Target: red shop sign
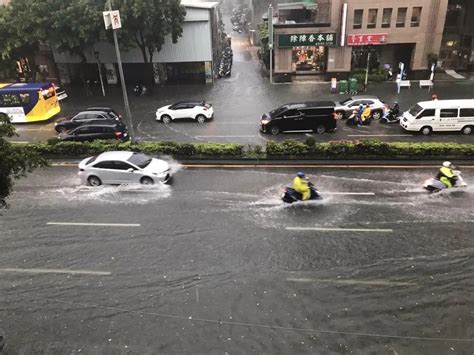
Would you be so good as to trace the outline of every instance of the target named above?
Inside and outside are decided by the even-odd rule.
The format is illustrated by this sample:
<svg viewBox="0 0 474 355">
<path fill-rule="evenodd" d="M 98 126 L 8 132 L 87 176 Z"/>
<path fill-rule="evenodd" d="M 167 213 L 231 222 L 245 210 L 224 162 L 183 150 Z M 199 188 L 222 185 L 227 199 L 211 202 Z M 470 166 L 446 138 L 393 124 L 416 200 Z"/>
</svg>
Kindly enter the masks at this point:
<svg viewBox="0 0 474 355">
<path fill-rule="evenodd" d="M 388 38 L 388 34 L 384 33 L 382 34 L 352 34 L 348 35 L 347 41 L 347 45 L 357 46 L 358 45 L 379 45 L 386 44 Z"/>
</svg>

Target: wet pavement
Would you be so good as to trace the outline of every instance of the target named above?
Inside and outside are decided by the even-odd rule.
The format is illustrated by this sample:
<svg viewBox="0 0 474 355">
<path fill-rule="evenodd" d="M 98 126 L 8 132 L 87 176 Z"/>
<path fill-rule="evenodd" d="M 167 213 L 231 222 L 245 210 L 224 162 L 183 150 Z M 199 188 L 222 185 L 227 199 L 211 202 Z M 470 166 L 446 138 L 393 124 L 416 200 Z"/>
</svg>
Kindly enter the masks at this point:
<svg viewBox="0 0 474 355">
<path fill-rule="evenodd" d="M 152 187 L 130 186 L 91 188 L 80 186 L 75 167 L 56 167 L 36 172 L 18 183 L 10 200 L 11 208 L 0 215 L 0 268 L 2 296 L 0 300 L 0 326 L 6 333 L 5 354 L 202 354 L 207 353 L 312 354 L 472 354 L 474 347 L 474 307 L 472 292 L 474 285 L 473 188 L 461 192 L 429 195 L 420 188 L 423 180 L 434 174 L 433 169 L 335 168 L 306 169 L 324 196 L 324 200 L 284 207 L 278 197 L 295 172 L 291 168 L 233 169 L 187 169 L 174 162 L 176 173 L 173 185 Z M 463 176 L 469 185 L 474 182 L 474 170 L 465 168 Z"/>
<path fill-rule="evenodd" d="M 156 87 L 151 96 L 134 97 L 130 92 L 129 98 L 137 140 L 174 140 L 180 142 L 212 142 L 254 144 L 264 144 L 267 140 L 304 139 L 311 135 L 318 141 L 372 138 L 386 141 L 443 142 L 474 143 L 474 136 L 464 136 L 458 133 L 442 134 L 434 134 L 428 137 L 406 132 L 397 124 L 385 125 L 375 121 L 370 127 L 352 128 L 340 122 L 337 132 L 320 135 L 312 133 L 282 134 L 276 137 L 259 134 L 259 121 L 262 114 L 283 104 L 290 102 L 317 100 L 329 100 L 336 101 L 344 99 L 347 95 L 331 94 L 329 82 L 304 82 L 272 85 L 262 73 L 262 69 L 256 55 L 256 47 L 250 47 L 247 35 L 232 32 L 232 45 L 234 53 L 234 63 L 231 77 L 217 80 L 214 86 L 183 85 L 179 86 Z M 399 96 L 396 92 L 395 83 L 369 84 L 367 94 L 376 95 L 390 103 L 398 100 L 402 109 L 407 109 L 417 102 L 430 99 L 434 91 L 440 99 L 457 98 L 474 98 L 474 80 L 436 82 L 433 91 L 418 88 L 418 83 L 413 83 L 412 89 L 403 89 Z M 213 121 L 200 125 L 195 122 L 173 122 L 168 125 L 155 121 L 156 108 L 186 99 L 203 99 L 214 104 L 215 116 Z M 69 98 L 63 102 L 60 117 L 71 115 L 89 106 L 111 106 L 124 113 L 122 95 L 119 87 L 106 87 L 107 96 L 102 98 L 100 87 L 95 87 L 93 97 L 85 97 L 80 89 L 69 89 Z M 19 136 L 15 140 L 22 141 L 44 140 L 57 135 L 54 130 L 54 122 L 29 125 L 17 125 Z"/>
</svg>

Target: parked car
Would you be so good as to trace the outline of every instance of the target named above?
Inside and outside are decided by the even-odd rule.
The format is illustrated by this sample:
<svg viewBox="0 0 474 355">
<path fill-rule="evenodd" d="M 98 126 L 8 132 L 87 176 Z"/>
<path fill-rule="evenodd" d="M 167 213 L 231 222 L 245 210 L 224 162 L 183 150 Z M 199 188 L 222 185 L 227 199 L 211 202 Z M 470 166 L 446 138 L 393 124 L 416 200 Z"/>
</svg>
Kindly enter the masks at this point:
<svg viewBox="0 0 474 355">
<path fill-rule="evenodd" d="M 263 115 L 260 121 L 260 131 L 264 133 L 269 133 L 276 135 L 284 131 L 306 131 L 311 130 L 317 133 L 321 134 L 325 132 L 337 129 L 337 122 L 334 108 L 336 103 L 328 101 L 311 102 L 292 103 L 281 106 Z"/>
<path fill-rule="evenodd" d="M 100 122 L 95 121 L 61 133 L 57 138 L 61 141 L 80 141 L 80 142 L 97 140 L 112 139 L 124 141 L 129 139 L 128 131 L 124 123 L 120 122 Z"/>
<path fill-rule="evenodd" d="M 214 112 L 212 105 L 203 101 L 181 101 L 171 105 L 166 106 L 159 108 L 156 112 L 156 120 L 161 121 L 165 123 L 169 123 L 173 120 L 187 118 L 194 119 L 199 123 L 203 123 L 208 120 L 212 120 Z"/>
<path fill-rule="evenodd" d="M 97 106 L 99 107 L 90 107 L 85 109 L 85 111 L 98 111 L 105 112 L 112 116 L 119 117 L 117 118 L 122 119 L 122 115 L 116 112 L 113 108 L 109 107 L 101 106 Z"/>
<path fill-rule="evenodd" d="M 78 174 L 82 182 L 94 186 L 99 186 L 103 184 L 121 184 L 140 183 L 146 185 L 151 185 L 159 182 L 168 183 L 172 177 L 170 166 L 166 161 L 150 157 L 144 154 L 130 151 L 112 151 L 105 152 L 93 157 L 89 157 L 83 160 L 79 164 L 79 170 Z"/>
<path fill-rule="evenodd" d="M 466 135 L 471 134 L 474 128 L 474 99 L 464 99 L 460 100 L 436 100 L 419 102 L 413 106 L 406 112 L 404 112 L 403 117 L 400 121 L 400 125 L 406 130 L 420 132 L 425 135 L 438 131 L 443 132 L 454 131 L 461 132 Z"/>
<path fill-rule="evenodd" d="M 72 129 L 91 122 L 96 121 L 113 122 L 120 121 L 120 117 L 115 113 L 99 110 L 87 110 L 78 113 L 72 117 L 60 120 L 55 123 L 55 129 L 57 132 L 61 132 Z"/>
<path fill-rule="evenodd" d="M 336 102 L 335 112 L 338 119 L 343 119 L 349 117 L 355 108 L 356 110 L 359 105 L 364 105 L 368 104 L 371 108 L 372 112 L 372 119 L 379 119 L 383 116 L 384 106 L 384 102 L 375 96 L 361 95 L 357 95 L 348 98 L 340 102 Z"/>
</svg>

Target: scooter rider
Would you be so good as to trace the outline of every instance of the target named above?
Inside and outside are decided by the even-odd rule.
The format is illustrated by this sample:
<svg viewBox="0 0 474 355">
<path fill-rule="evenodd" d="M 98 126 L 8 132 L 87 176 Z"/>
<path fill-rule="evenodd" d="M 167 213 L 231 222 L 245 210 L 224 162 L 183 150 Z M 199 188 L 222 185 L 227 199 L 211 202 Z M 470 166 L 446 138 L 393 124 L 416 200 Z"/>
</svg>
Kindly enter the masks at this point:
<svg viewBox="0 0 474 355">
<path fill-rule="evenodd" d="M 451 162 L 447 161 L 445 161 L 440 169 L 436 177 L 436 178 L 444 184 L 447 188 L 452 188 L 455 183 L 457 178 L 453 171 L 455 167 Z"/>
<path fill-rule="evenodd" d="M 302 194 L 302 200 L 308 200 L 311 196 L 311 192 L 310 187 L 308 182 L 305 178 L 305 176 L 304 172 L 298 172 L 296 177 L 293 180 L 293 189 L 298 192 Z"/>
</svg>

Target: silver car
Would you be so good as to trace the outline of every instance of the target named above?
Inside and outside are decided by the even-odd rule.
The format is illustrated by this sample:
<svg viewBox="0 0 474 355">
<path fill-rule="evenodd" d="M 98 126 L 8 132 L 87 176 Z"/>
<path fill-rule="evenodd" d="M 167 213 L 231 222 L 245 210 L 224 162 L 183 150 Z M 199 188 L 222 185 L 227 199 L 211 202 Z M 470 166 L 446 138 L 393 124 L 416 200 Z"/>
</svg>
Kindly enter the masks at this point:
<svg viewBox="0 0 474 355">
<path fill-rule="evenodd" d="M 151 185 L 158 182 L 168 183 L 172 177 L 169 164 L 165 161 L 150 157 L 144 154 L 130 151 L 112 151 L 103 153 L 94 157 L 90 157 L 83 160 L 79 163 L 79 176 L 82 182 L 91 186 L 99 186 L 103 184 L 126 184 L 139 183 L 147 185 Z"/>
<path fill-rule="evenodd" d="M 336 102 L 335 110 L 337 119 L 343 119 L 349 117 L 355 109 L 356 109 L 361 105 L 366 106 L 364 105 L 369 104 L 372 112 L 372 118 L 377 120 L 383 116 L 384 109 L 385 103 L 375 96 L 363 95 L 357 95 L 348 98 L 345 100 L 340 102 Z"/>
</svg>

